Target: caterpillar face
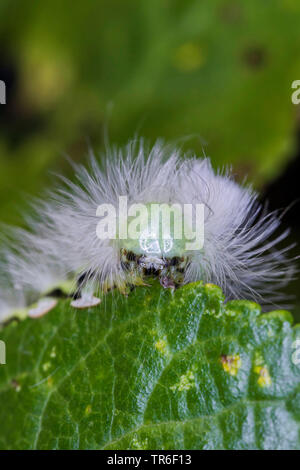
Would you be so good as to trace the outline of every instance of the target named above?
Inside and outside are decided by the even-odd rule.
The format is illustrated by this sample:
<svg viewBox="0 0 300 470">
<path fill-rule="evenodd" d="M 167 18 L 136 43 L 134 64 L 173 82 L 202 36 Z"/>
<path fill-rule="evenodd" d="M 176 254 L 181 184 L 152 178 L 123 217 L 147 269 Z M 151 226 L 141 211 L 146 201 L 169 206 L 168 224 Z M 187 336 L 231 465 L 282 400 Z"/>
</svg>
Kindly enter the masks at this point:
<svg viewBox="0 0 300 470">
<path fill-rule="evenodd" d="M 129 251 L 123 248 L 120 252 L 122 268 L 131 276 L 135 276 L 137 272 L 139 277 L 142 281 L 148 276 L 157 277 L 164 288 L 174 288 L 183 283 L 185 270 L 189 262 L 188 256 L 177 257 L 179 256 L 167 257 L 161 254 L 154 255 L 145 252 L 144 254 L 136 254 L 132 251 Z"/>
</svg>

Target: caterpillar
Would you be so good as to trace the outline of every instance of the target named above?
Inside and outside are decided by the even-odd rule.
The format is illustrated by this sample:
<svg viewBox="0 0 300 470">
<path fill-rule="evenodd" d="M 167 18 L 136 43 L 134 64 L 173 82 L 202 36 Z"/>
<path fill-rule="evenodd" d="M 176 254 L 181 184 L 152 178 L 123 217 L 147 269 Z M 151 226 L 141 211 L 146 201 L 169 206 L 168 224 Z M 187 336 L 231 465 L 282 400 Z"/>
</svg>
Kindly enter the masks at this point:
<svg viewBox="0 0 300 470">
<path fill-rule="evenodd" d="M 220 286 L 227 299 L 243 298 L 266 303 L 279 301 L 281 291 L 295 274 L 295 267 L 288 253 L 290 247 L 283 249 L 277 247 L 288 236 L 289 230 L 280 231 L 281 217 L 279 212 L 268 213 L 251 186 L 241 185 L 235 182 L 230 169 L 214 171 L 210 159 L 183 154 L 181 150 L 158 140 L 151 148 L 141 139 L 130 141 L 125 148 L 109 147 L 99 160 L 92 154 L 87 165 L 74 165 L 74 180 L 59 177 L 55 188 L 46 192 L 45 197 L 34 201 L 29 215 L 24 216 L 27 229 L 4 227 L 0 253 L 0 321 L 4 321 L 46 295 L 58 295 L 63 286 L 69 286 L 67 290 L 73 297 L 73 305 L 78 307 L 97 304 L 98 296 L 110 289 L 116 288 L 123 293 L 133 286 L 146 284 L 150 276 L 158 279 L 163 287 L 175 289 L 181 285 L 200 280 Z M 114 238 L 100 238 L 97 229 L 99 225 L 98 206 L 114 207 L 118 205 L 120 196 L 125 197 L 129 205 L 138 204 L 148 207 L 152 204 L 162 204 L 166 207 L 189 205 L 194 210 L 198 204 L 203 207 L 204 243 L 198 250 L 186 248 L 186 240 L 174 240 L 174 226 L 166 239 L 159 233 L 144 234 L 149 220 L 143 227 L 143 235 L 136 239 L 122 238 L 118 232 Z M 193 214 L 191 223 L 196 222 Z"/>
</svg>

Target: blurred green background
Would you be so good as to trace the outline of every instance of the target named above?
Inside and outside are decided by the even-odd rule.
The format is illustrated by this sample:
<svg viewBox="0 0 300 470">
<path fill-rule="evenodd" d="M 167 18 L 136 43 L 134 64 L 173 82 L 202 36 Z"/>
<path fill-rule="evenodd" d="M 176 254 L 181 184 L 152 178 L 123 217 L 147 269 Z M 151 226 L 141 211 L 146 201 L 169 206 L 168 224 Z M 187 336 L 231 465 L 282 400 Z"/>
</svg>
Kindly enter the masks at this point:
<svg viewBox="0 0 300 470">
<path fill-rule="evenodd" d="M 291 83 L 300 77 L 300 0 L 206 0 L 99 0 L 72 1 L 52 0 L 0 0 L 0 78 L 7 84 L 7 105 L 0 105 L 0 221 L 19 224 L 22 207 L 29 196 L 38 194 L 50 181 L 50 171 L 71 174 L 71 169 L 63 154 L 68 154 L 74 161 L 85 161 L 90 144 L 96 152 L 103 149 L 105 134 L 108 133 L 110 142 L 123 144 L 137 133 L 153 141 L 158 137 L 174 142 L 185 137 L 184 148 L 195 150 L 201 157 L 203 147 L 215 166 L 231 164 L 239 181 L 246 176 L 271 200 L 271 207 L 284 207 L 298 196 L 300 108 L 291 103 Z M 295 240 L 299 231 L 298 208 L 290 212 L 287 221 L 292 226 Z M 298 292 L 300 284 L 294 283 L 292 290 Z"/>
</svg>

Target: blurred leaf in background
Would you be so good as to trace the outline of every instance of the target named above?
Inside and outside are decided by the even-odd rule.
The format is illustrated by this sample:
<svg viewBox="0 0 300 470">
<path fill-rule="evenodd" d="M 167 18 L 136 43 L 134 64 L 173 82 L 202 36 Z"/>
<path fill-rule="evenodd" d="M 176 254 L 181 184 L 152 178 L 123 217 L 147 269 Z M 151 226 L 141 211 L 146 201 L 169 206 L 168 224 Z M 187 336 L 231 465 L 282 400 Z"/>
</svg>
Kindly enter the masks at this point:
<svg viewBox="0 0 300 470">
<path fill-rule="evenodd" d="M 202 3 L 197 0 L 149 0 L 109 0 L 79 2 L 55 0 L 32 1 L 0 0 L 0 78 L 7 83 L 7 104 L 0 107 L 0 221 L 20 223 L 19 213 L 27 194 L 35 195 L 49 183 L 49 170 L 70 174 L 70 167 L 63 155 L 68 154 L 74 161 L 83 161 L 86 156 L 89 142 L 96 152 L 103 148 L 103 136 L 107 127 L 110 141 L 123 144 L 138 132 L 152 141 L 158 137 L 175 142 L 185 137 L 192 136 L 182 145 L 202 156 L 204 148 L 215 166 L 231 164 L 239 180 L 246 175 L 259 188 L 279 177 L 296 151 L 296 131 L 299 126 L 299 108 L 291 103 L 291 83 L 300 77 L 300 0 L 275 0 L 271 2 L 227 0 L 210 0 Z"/>
</svg>

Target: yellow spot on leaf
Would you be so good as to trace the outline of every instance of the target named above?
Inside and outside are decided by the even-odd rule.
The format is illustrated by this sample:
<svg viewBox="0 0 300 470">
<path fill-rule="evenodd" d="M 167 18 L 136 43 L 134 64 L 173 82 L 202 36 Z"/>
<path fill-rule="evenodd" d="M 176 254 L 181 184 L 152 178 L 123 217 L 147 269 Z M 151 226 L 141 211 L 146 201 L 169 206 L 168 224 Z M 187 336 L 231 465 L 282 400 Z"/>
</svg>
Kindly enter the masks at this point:
<svg viewBox="0 0 300 470">
<path fill-rule="evenodd" d="M 89 415 L 92 411 L 92 407 L 89 403 L 89 405 L 87 405 L 85 411 L 85 415 Z"/>
<path fill-rule="evenodd" d="M 177 391 L 184 391 L 189 390 L 193 387 L 195 386 L 195 379 L 194 374 L 190 369 L 187 373 L 181 376 L 179 382 L 169 388 L 173 391 L 179 390 Z"/>
<path fill-rule="evenodd" d="M 148 439 L 143 440 L 139 440 L 136 435 L 132 438 L 130 448 L 136 450 L 144 450 L 148 449 Z"/>
<path fill-rule="evenodd" d="M 47 363 L 44 363 L 42 367 L 44 371 L 50 370 L 48 369 L 51 367 L 51 363 L 49 362 L 45 362 Z"/>
<path fill-rule="evenodd" d="M 12 387 L 14 388 L 16 392 L 20 392 L 21 390 L 21 386 L 17 380 L 13 379 L 11 382 Z"/>
<path fill-rule="evenodd" d="M 232 376 L 236 376 L 238 371 L 241 367 L 242 363 L 240 356 L 238 354 L 236 355 L 222 355 L 220 359 L 221 362 L 223 367 L 224 371 L 228 373 Z"/>
</svg>

